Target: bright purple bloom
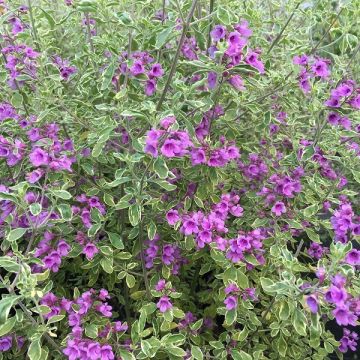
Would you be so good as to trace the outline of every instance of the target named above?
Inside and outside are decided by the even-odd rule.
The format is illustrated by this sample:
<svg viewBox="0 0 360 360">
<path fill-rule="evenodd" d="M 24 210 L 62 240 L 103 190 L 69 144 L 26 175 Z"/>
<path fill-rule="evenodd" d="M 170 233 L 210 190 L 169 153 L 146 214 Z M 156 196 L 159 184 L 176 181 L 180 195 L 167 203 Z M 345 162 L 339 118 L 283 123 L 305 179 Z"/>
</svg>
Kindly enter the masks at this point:
<svg viewBox="0 0 360 360">
<path fill-rule="evenodd" d="M 92 260 L 95 255 L 99 252 L 98 248 L 93 243 L 89 243 L 83 248 L 82 252 L 86 257 L 88 261 Z"/>
<path fill-rule="evenodd" d="M 159 300 L 157 304 L 157 308 L 161 311 L 160 312 L 164 313 L 173 307 L 173 306 L 170 301 L 170 298 L 167 296 L 162 296 Z"/>
<path fill-rule="evenodd" d="M 274 205 L 271 209 L 271 210 L 276 216 L 280 216 L 285 213 L 286 213 L 286 208 L 283 202 L 279 201 L 274 204 Z"/>
<path fill-rule="evenodd" d="M 145 94 L 148 96 L 152 96 L 156 91 L 156 81 L 153 79 L 149 80 L 147 80 L 145 84 Z"/>
<path fill-rule="evenodd" d="M 317 300 L 315 296 L 311 295 L 306 298 L 306 302 L 309 307 L 310 311 L 313 313 L 317 313 L 318 311 L 318 304 Z"/>
<path fill-rule="evenodd" d="M 226 307 L 227 310 L 229 311 L 237 308 L 238 302 L 238 298 L 235 296 L 228 296 L 224 301 L 224 303 Z"/>
<path fill-rule="evenodd" d="M 31 162 L 33 166 L 38 167 L 44 165 L 48 165 L 49 163 L 49 157 L 47 153 L 43 150 L 40 148 L 36 148 L 30 153 L 29 157 L 30 161 Z"/>
<path fill-rule="evenodd" d="M 216 87 L 217 79 L 217 73 L 215 72 L 209 72 L 207 77 L 208 81 L 208 86 L 210 89 L 214 89 Z"/>
<path fill-rule="evenodd" d="M 226 29 L 224 26 L 220 25 L 216 25 L 210 33 L 210 35 L 213 41 L 216 42 L 222 39 L 226 36 Z"/>
<path fill-rule="evenodd" d="M 356 249 L 351 249 L 347 254 L 345 258 L 345 262 L 346 262 L 351 265 L 356 265 L 354 266 L 360 265 L 360 251 Z"/>
</svg>

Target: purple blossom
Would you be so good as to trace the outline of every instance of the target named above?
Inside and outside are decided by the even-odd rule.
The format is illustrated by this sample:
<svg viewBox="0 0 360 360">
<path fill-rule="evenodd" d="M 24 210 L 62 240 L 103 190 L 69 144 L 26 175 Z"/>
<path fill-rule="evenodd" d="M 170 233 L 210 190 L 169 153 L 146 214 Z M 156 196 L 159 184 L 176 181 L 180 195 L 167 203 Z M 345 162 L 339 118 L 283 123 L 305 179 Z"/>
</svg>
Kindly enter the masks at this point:
<svg viewBox="0 0 360 360">
<path fill-rule="evenodd" d="M 220 25 L 216 25 L 212 30 L 210 33 L 210 35 L 213 41 L 216 42 L 224 38 L 225 38 L 226 34 L 226 29 L 224 26 Z"/>
<path fill-rule="evenodd" d="M 161 311 L 160 312 L 164 313 L 173 307 L 173 306 L 170 301 L 170 298 L 167 296 L 162 296 L 159 300 L 157 304 L 157 308 Z"/>
<path fill-rule="evenodd" d="M 228 296 L 224 301 L 224 303 L 226 307 L 227 310 L 229 311 L 237 308 L 238 302 L 238 298 L 235 296 Z"/>
<path fill-rule="evenodd" d="M 276 216 L 280 216 L 285 213 L 286 213 L 286 208 L 284 203 L 280 201 L 279 201 L 274 204 L 274 205 L 271 209 L 271 210 Z"/>
<path fill-rule="evenodd" d="M 313 313 L 317 313 L 318 311 L 318 302 L 315 296 L 313 295 L 306 297 L 306 302 L 309 307 L 310 311 Z"/>
</svg>

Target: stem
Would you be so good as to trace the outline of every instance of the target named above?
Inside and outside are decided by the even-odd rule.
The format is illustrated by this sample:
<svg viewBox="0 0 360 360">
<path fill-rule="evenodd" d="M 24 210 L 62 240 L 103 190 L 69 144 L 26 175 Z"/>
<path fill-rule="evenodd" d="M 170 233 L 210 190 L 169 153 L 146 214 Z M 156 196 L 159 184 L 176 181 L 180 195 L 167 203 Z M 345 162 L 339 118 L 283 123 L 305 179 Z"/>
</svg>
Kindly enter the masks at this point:
<svg viewBox="0 0 360 360">
<path fill-rule="evenodd" d="M 40 51 L 39 42 L 38 36 L 35 24 L 35 21 L 33 15 L 33 11 L 32 4 L 31 0 L 27 0 L 27 4 L 29 9 L 29 14 L 31 25 L 32 32 L 35 44 L 38 51 Z"/>
<path fill-rule="evenodd" d="M 180 40 L 177 49 L 172 65 L 171 69 L 164 88 L 159 101 L 157 105 L 156 109 L 158 112 L 161 108 L 162 104 L 169 89 L 173 76 L 174 76 L 178 60 L 179 60 L 180 52 L 185 39 L 186 33 L 189 27 L 190 21 L 192 17 L 198 0 L 193 0 L 189 13 L 186 20 L 185 24 L 183 24 L 183 28 Z"/>
<path fill-rule="evenodd" d="M 211 44 L 211 38 L 210 34 L 211 30 L 211 23 L 213 22 L 210 22 L 209 25 L 208 37 L 207 42 L 207 48 L 209 48 Z M 212 15 L 214 8 L 214 6 L 215 0 L 210 0 L 209 12 L 209 16 Z"/>
<path fill-rule="evenodd" d="M 286 28 L 292 19 L 295 14 L 296 11 L 300 5 L 302 1 L 299 1 L 283 27 L 277 37 L 275 38 L 267 52 L 268 55 L 277 44 L 282 36 Z"/>
<path fill-rule="evenodd" d="M 301 240 L 297 248 L 295 253 L 295 257 L 298 257 L 299 253 L 300 254 L 302 247 L 304 243 L 304 242 L 305 241 Z"/>
<path fill-rule="evenodd" d="M 86 22 L 87 27 L 87 31 L 88 39 L 92 54 L 93 53 L 95 53 L 94 45 L 93 42 L 91 33 L 90 22 L 90 18 L 88 13 L 85 13 Z"/>
<path fill-rule="evenodd" d="M 317 43 L 312 49 L 310 52 L 310 55 L 314 54 L 320 45 L 323 40 L 327 35 L 335 23 L 338 19 L 343 10 L 343 7 L 338 13 L 337 15 L 326 31 Z"/>
</svg>

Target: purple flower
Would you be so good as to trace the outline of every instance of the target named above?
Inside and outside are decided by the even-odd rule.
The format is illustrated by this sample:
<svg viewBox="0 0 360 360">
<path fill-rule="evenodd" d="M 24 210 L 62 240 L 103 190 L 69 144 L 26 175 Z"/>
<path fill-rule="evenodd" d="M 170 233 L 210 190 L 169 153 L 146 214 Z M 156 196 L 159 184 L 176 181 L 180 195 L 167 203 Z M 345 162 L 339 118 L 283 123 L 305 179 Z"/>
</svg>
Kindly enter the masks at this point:
<svg viewBox="0 0 360 360">
<path fill-rule="evenodd" d="M 59 269 L 61 262 L 61 258 L 60 254 L 56 251 L 52 251 L 50 254 L 43 259 L 44 267 L 47 269 L 49 269 L 53 272 L 57 272 Z"/>
<path fill-rule="evenodd" d="M 67 355 L 69 360 L 74 360 L 78 359 L 80 355 L 80 351 L 78 346 L 74 340 L 68 340 L 67 345 L 63 351 L 64 354 Z"/>
<path fill-rule="evenodd" d="M 311 295 L 306 298 L 306 302 L 309 307 L 310 311 L 313 313 L 317 313 L 318 311 L 318 304 L 317 300 L 315 296 Z"/>
<path fill-rule="evenodd" d="M 104 316 L 107 317 L 111 317 L 112 315 L 112 311 L 111 313 L 112 307 L 105 302 L 105 303 L 102 304 L 97 306 L 96 309 L 99 312 Z"/>
<path fill-rule="evenodd" d="M 216 42 L 222 39 L 226 36 L 226 29 L 224 26 L 220 25 L 216 25 L 210 33 L 210 35 L 213 41 Z"/>
<path fill-rule="evenodd" d="M 360 265 L 360 251 L 356 249 L 352 249 L 352 250 L 348 252 L 345 258 L 345 262 L 346 262 L 351 265 Z"/>
<path fill-rule="evenodd" d="M 157 304 L 157 308 L 161 311 L 160 312 L 164 313 L 173 307 L 173 306 L 170 301 L 170 298 L 167 296 L 162 296 L 159 300 Z"/>
<path fill-rule="evenodd" d="M 271 210 L 276 216 L 280 216 L 285 213 L 286 213 L 286 208 L 283 202 L 279 201 L 274 204 L 274 205 L 271 209 Z"/>
<path fill-rule="evenodd" d="M 165 288 L 166 283 L 165 279 L 160 279 L 156 285 L 155 288 L 156 291 L 163 291 Z"/>
<path fill-rule="evenodd" d="M 115 332 L 121 332 L 125 331 L 124 332 L 128 330 L 128 325 L 125 323 L 120 322 L 122 321 L 115 321 L 113 328 Z"/>
<path fill-rule="evenodd" d="M 207 75 L 208 82 L 208 86 L 210 89 L 214 89 L 216 87 L 217 79 L 217 73 L 215 72 L 208 72 L 208 77 Z"/>
<path fill-rule="evenodd" d="M 143 65 L 142 61 L 138 60 L 136 60 L 133 64 L 131 68 L 130 69 L 131 74 L 135 76 L 136 76 L 145 72 L 145 69 Z"/>
<path fill-rule="evenodd" d="M 225 306 L 226 304 L 226 309 L 229 311 L 237 308 L 238 302 L 238 298 L 235 296 L 228 296 L 224 301 Z"/>
<path fill-rule="evenodd" d="M 47 153 L 43 150 L 39 148 L 35 148 L 30 154 L 29 156 L 30 162 L 31 162 L 33 166 L 38 167 L 44 165 L 48 165 L 49 163 L 49 157 Z"/>
<path fill-rule="evenodd" d="M 201 148 L 193 148 L 190 153 L 192 164 L 192 166 L 206 163 L 206 158 L 205 151 Z"/>
<path fill-rule="evenodd" d="M 103 360 L 113 360 L 115 357 L 111 346 L 106 344 L 101 347 L 101 352 L 100 350 L 101 355 L 100 359 Z"/>
<path fill-rule="evenodd" d="M 0 351 L 8 351 L 12 346 L 12 336 L 5 336 L 0 338 Z"/>
<path fill-rule="evenodd" d="M 44 175 L 44 171 L 42 169 L 38 169 L 26 174 L 26 180 L 30 183 L 32 184 L 36 182 Z"/>
<path fill-rule="evenodd" d="M 234 75 L 228 79 L 228 81 L 236 90 L 240 91 L 244 91 L 246 89 L 244 85 L 244 82 L 241 76 L 239 75 Z"/>
<path fill-rule="evenodd" d="M 299 56 L 294 56 L 293 61 L 294 64 L 299 65 L 306 66 L 308 62 L 308 56 L 304 54 Z"/>
<path fill-rule="evenodd" d="M 341 106 L 340 99 L 337 97 L 331 97 L 331 98 L 324 102 L 324 106 L 325 105 L 329 107 L 335 108 L 339 108 Z"/>
<path fill-rule="evenodd" d="M 92 243 L 87 243 L 85 247 L 83 248 L 82 253 L 85 254 L 86 257 L 89 261 L 93 259 L 93 258 L 99 251 L 97 247 Z"/>
<path fill-rule="evenodd" d="M 259 71 L 260 74 L 262 74 L 265 72 L 265 68 L 263 63 L 258 59 L 259 55 L 257 52 L 250 50 L 249 50 L 245 60 L 246 63 L 255 68 Z"/>
<path fill-rule="evenodd" d="M 329 76 L 330 75 L 330 71 L 328 69 L 327 63 L 323 60 L 319 59 L 315 61 L 315 62 L 312 66 L 312 70 L 316 77 L 317 76 L 325 78 Z"/>
<path fill-rule="evenodd" d="M 176 224 L 180 219 L 179 215 L 177 210 L 172 210 L 174 209 L 167 211 L 166 217 L 168 224 L 172 226 Z"/>
<path fill-rule="evenodd" d="M 147 80 L 145 84 L 145 93 L 147 96 L 151 96 L 155 93 L 156 89 L 156 81 L 153 79 L 149 80 Z"/>
<path fill-rule="evenodd" d="M 349 349 L 353 351 L 356 351 L 358 336 L 359 335 L 355 332 L 352 332 L 349 330 L 345 328 L 343 330 L 344 335 L 343 336 L 340 340 L 340 344 L 339 349 L 341 352 L 346 353 L 348 350 Z"/>
<path fill-rule="evenodd" d="M 338 307 L 334 310 L 332 312 L 338 325 L 342 325 L 345 326 L 349 325 L 356 326 L 356 322 L 357 318 L 353 313 L 349 311 L 348 307 L 344 306 L 339 306 L 341 307 Z"/>
<path fill-rule="evenodd" d="M 151 76 L 156 77 L 162 77 L 164 73 L 164 69 L 163 71 L 161 64 L 157 63 L 153 65 L 149 73 L 147 73 Z"/>
<path fill-rule="evenodd" d="M 243 19 L 242 19 L 240 23 L 235 25 L 234 24 L 234 29 L 238 32 L 244 37 L 247 38 L 251 36 L 252 35 L 252 31 L 248 26 L 248 21 Z"/>
<path fill-rule="evenodd" d="M 171 125 L 175 123 L 176 119 L 175 116 L 168 116 L 164 118 L 160 121 L 160 125 L 165 129 L 168 129 Z"/>
</svg>

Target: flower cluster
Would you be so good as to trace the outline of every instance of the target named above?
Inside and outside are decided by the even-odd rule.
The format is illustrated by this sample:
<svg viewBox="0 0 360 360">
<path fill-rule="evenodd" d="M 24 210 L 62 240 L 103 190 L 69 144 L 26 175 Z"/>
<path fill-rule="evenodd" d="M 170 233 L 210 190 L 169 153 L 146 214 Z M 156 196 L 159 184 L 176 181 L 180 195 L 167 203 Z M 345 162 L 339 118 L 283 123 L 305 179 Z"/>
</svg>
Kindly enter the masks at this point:
<svg viewBox="0 0 360 360">
<path fill-rule="evenodd" d="M 181 255 L 181 250 L 179 246 L 175 244 L 166 243 L 166 244 L 161 243 L 161 245 L 159 244 L 160 236 L 159 234 L 156 234 L 152 240 L 147 240 L 146 244 L 147 246 L 145 250 L 145 263 L 147 268 L 149 269 L 154 267 L 154 261 L 158 258 L 160 258 L 161 262 L 167 266 L 170 266 L 172 274 L 176 275 L 179 273 L 181 266 L 187 262 L 186 258 Z"/>
<path fill-rule="evenodd" d="M 87 197 L 86 194 L 82 194 L 78 196 L 77 195 L 76 199 L 81 205 L 81 207 L 77 206 L 72 206 L 72 211 L 73 215 L 80 215 L 83 224 L 86 228 L 90 228 L 92 226 L 91 211 L 95 208 L 101 215 L 105 215 L 106 211 L 106 210 L 105 206 L 101 203 L 98 197 L 96 196 Z"/>
<path fill-rule="evenodd" d="M 346 103 L 355 109 L 360 109 L 360 88 L 357 88 L 355 81 L 351 80 L 347 80 L 347 81 L 340 83 L 336 88 L 331 91 L 331 95 L 329 99 L 325 101 L 324 105 L 331 108 L 340 108 Z M 337 113 L 333 113 L 332 119 L 328 121 L 335 125 L 339 124 L 345 127 L 343 123 L 347 123 L 351 122 L 345 117 L 345 120 Z M 335 115 L 339 115 L 337 119 Z"/>
<path fill-rule="evenodd" d="M 171 309 L 173 306 L 168 295 L 172 292 L 176 291 L 171 287 L 171 283 L 167 283 L 164 279 L 160 279 L 156 285 L 155 288 L 156 291 L 162 294 L 159 300 L 156 305 L 160 312 L 164 313 Z"/>
<path fill-rule="evenodd" d="M 69 80 L 70 76 L 76 73 L 77 72 L 77 68 L 74 66 L 70 65 L 70 63 L 68 60 L 64 59 L 63 59 L 59 56 L 54 56 L 53 62 L 57 67 L 59 70 L 62 80 L 66 80 L 65 81 Z"/>
<path fill-rule="evenodd" d="M 145 152 L 150 154 L 154 157 L 157 157 L 159 153 L 158 148 L 160 146 L 160 151 L 162 155 L 168 158 L 179 157 L 183 157 L 189 153 L 189 148 L 193 146 L 191 141 L 187 132 L 183 131 L 169 131 L 167 132 L 163 130 L 150 130 L 147 134 L 145 149 Z"/>
<path fill-rule="evenodd" d="M 38 258 L 42 259 L 45 269 L 48 269 L 53 272 L 58 272 L 60 266 L 62 261 L 62 257 L 66 257 L 70 251 L 71 248 L 69 244 L 63 239 L 58 240 L 55 247 L 52 246 L 51 243 L 55 238 L 55 234 L 49 231 L 46 231 L 43 236 L 43 238 L 38 244 L 35 250 L 34 256 Z M 34 265 L 41 272 L 42 267 Z M 33 271 L 36 271 L 35 267 Z"/>
<path fill-rule="evenodd" d="M 296 56 L 293 59 L 293 63 L 300 66 L 300 72 L 298 77 L 299 81 L 299 86 L 305 94 L 309 93 L 311 89 L 310 78 L 317 78 L 326 79 L 330 76 L 330 72 L 329 68 L 330 60 L 318 57 L 314 57 L 303 54 L 304 55 Z"/>
<path fill-rule="evenodd" d="M 345 202 L 340 204 L 339 208 L 336 210 L 331 218 L 331 223 L 335 233 L 335 241 L 338 241 L 342 243 L 348 243 L 350 234 L 356 235 L 360 235 L 360 222 L 356 223 L 354 222 L 356 218 L 352 208 L 351 203 Z"/>
<path fill-rule="evenodd" d="M 91 314 L 96 314 L 105 318 L 110 318 L 112 315 L 112 307 L 105 301 L 110 298 L 107 290 L 102 289 L 98 292 L 92 289 L 90 289 L 79 296 L 79 297 L 72 301 L 65 298 L 59 298 L 52 293 L 48 293 L 41 299 L 40 303 L 50 308 L 50 312 L 43 316 L 50 318 L 55 315 L 65 312 L 68 316 L 68 325 L 72 330 L 67 340 L 67 344 L 62 352 L 71 360 L 81 359 L 86 358 L 106 360 L 113 360 L 115 357 L 111 345 L 83 337 L 84 327 L 91 317 Z M 127 331 L 128 327 L 125 322 L 124 324 L 117 320 L 114 324 L 107 323 L 99 334 L 99 338 L 107 339 L 109 334 Z"/>
<path fill-rule="evenodd" d="M 115 86 L 118 84 L 120 75 L 128 76 L 139 79 L 140 81 L 144 81 L 144 91 L 146 96 L 152 96 L 156 92 L 157 84 L 158 79 L 162 78 L 164 74 L 164 71 L 160 63 L 154 63 L 154 58 L 147 52 L 135 51 L 129 57 L 127 52 L 122 53 L 119 58 L 120 66 L 113 78 L 112 81 Z"/>
<path fill-rule="evenodd" d="M 222 146 L 214 149 L 205 144 L 196 148 L 191 141 L 187 131 L 176 131 L 150 130 L 147 134 L 145 147 L 144 151 L 156 158 L 159 154 L 159 147 L 162 155 L 168 158 L 181 157 L 190 154 L 191 161 L 193 166 L 202 164 L 206 164 L 210 167 L 225 167 L 230 161 L 238 159 L 240 156 L 239 148 L 232 142 L 228 142 L 223 138 L 220 139 Z M 172 122 L 174 117 L 162 119 L 161 124 L 166 127 Z"/>
<path fill-rule="evenodd" d="M 82 247 L 82 254 L 84 254 L 89 261 L 93 259 L 94 257 L 99 251 L 96 245 L 88 239 L 88 238 L 83 232 L 79 231 L 78 231 L 75 238 L 76 242 L 79 243 Z"/>
<path fill-rule="evenodd" d="M 341 352 L 346 353 L 348 350 L 349 349 L 353 351 L 356 351 L 358 336 L 359 335 L 355 332 L 352 332 L 349 330 L 345 328 L 343 330 L 343 336 L 340 340 L 340 344 L 339 349 Z"/>
<path fill-rule="evenodd" d="M 16 334 L 11 334 L 13 335 L 8 335 L 1 337 L 0 338 L 0 352 L 5 352 L 10 350 L 13 346 L 14 340 L 16 341 L 17 347 L 16 345 L 17 350 L 23 349 L 22 348 L 25 342 L 25 338 L 21 336 L 17 336 Z"/>
<path fill-rule="evenodd" d="M 37 66 L 36 59 L 40 54 L 25 44 L 19 45 L 10 45 L 2 48 L 1 52 L 5 57 L 6 61 L 5 68 L 8 70 L 10 78 L 8 82 L 9 86 L 13 89 L 16 89 L 24 85 L 27 79 L 35 79 L 37 72 Z"/>
<path fill-rule="evenodd" d="M 314 258 L 319 260 L 320 259 L 326 254 L 330 251 L 329 250 L 327 247 L 325 247 L 318 243 L 312 242 L 310 246 L 307 250 L 308 255 Z"/>
</svg>

